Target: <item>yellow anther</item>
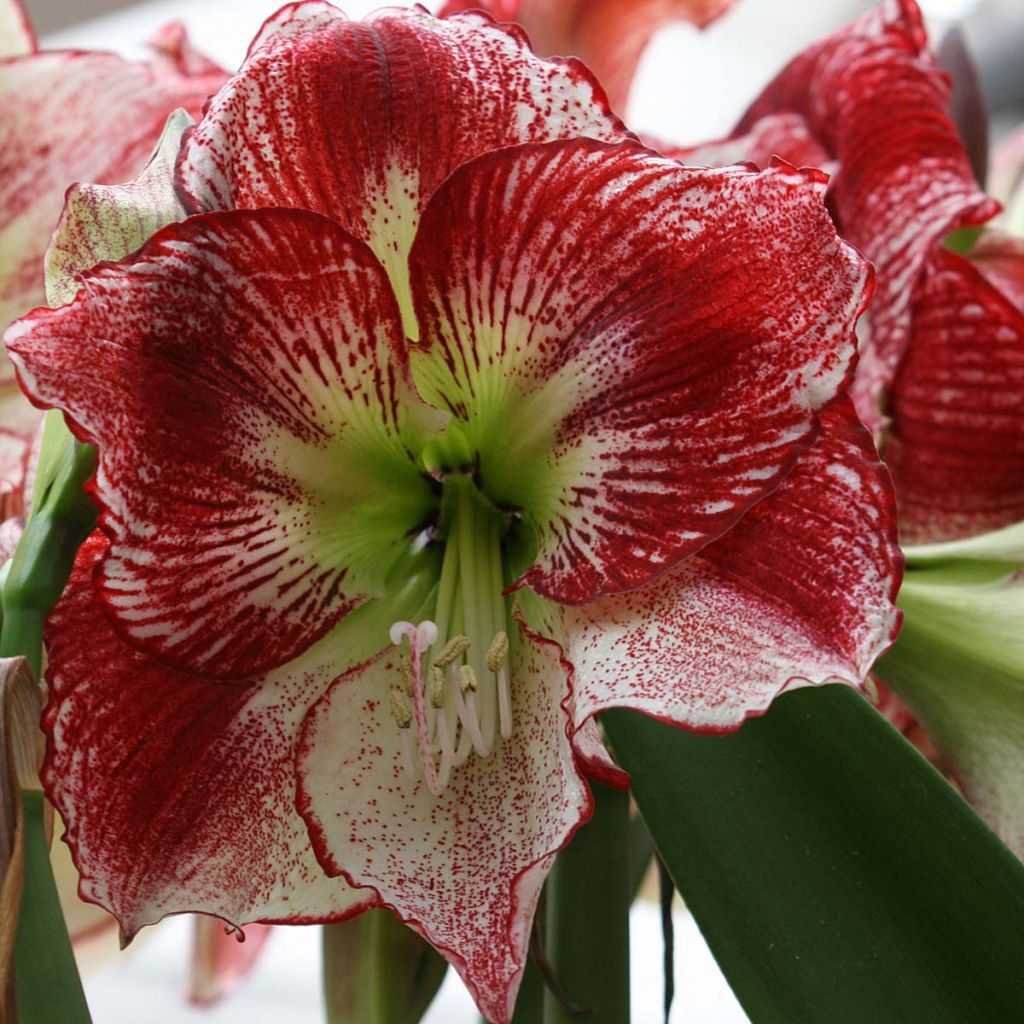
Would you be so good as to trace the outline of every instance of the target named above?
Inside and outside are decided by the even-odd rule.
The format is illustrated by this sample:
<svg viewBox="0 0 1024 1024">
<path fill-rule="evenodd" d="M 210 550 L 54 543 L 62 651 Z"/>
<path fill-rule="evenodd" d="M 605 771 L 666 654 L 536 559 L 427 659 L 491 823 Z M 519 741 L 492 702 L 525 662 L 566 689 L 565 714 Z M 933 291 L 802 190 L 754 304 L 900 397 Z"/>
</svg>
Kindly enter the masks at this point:
<svg viewBox="0 0 1024 1024">
<path fill-rule="evenodd" d="M 478 687 L 478 683 L 477 678 L 472 666 L 464 664 L 459 667 L 459 681 L 462 694 L 465 695 L 468 690 L 476 691 Z"/>
<path fill-rule="evenodd" d="M 398 666 L 401 680 L 401 687 L 404 694 L 411 696 L 413 692 L 413 676 L 411 658 L 408 654 L 400 658 Z"/>
<path fill-rule="evenodd" d="M 507 657 L 509 646 L 508 636 L 503 630 L 496 634 L 491 644 L 486 657 L 486 663 L 489 671 L 496 674 L 504 664 Z"/>
<path fill-rule="evenodd" d="M 430 671 L 430 680 L 428 688 L 428 696 L 433 706 L 439 709 L 443 707 L 444 699 L 444 690 L 445 678 L 443 670 L 435 664 Z"/>
<path fill-rule="evenodd" d="M 413 714 L 412 707 L 406 693 L 398 686 L 390 686 L 389 693 L 390 710 L 394 720 L 399 729 L 407 729 L 411 725 Z"/>
<path fill-rule="evenodd" d="M 451 664 L 464 655 L 470 649 L 470 642 L 467 636 L 461 635 L 456 635 L 447 642 L 438 657 L 433 662 L 439 668 L 444 668 Z"/>
</svg>

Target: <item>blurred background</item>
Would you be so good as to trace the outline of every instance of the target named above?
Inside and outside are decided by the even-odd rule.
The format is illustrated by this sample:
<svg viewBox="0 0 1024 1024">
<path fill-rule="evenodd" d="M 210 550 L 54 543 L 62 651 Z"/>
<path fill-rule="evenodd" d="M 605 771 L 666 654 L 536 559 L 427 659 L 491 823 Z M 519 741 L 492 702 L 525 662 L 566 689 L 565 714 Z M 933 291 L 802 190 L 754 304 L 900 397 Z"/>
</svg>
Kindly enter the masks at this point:
<svg viewBox="0 0 1024 1024">
<path fill-rule="evenodd" d="M 626 116 L 632 128 L 683 144 L 725 135 L 759 89 L 801 48 L 873 5 L 860 0 L 737 0 L 735 9 L 702 34 L 682 24 L 662 31 L 646 52 Z M 102 912 L 68 900 L 67 911 L 73 930 L 82 936 L 76 945 L 84 970 L 86 988 L 96 1024 L 135 1021 L 141 1008 L 160 1024 L 226 1024 L 243 1019 L 249 1024 L 312 1024 L 322 1019 L 319 991 L 319 940 L 316 928 L 275 928 L 250 977 L 231 995 L 208 1009 L 191 1008 L 185 1000 L 194 923 L 181 917 L 144 932 L 126 953 L 117 954 L 116 932 L 105 926 Z M 145 41 L 166 21 L 184 21 L 196 46 L 226 67 L 236 67 L 258 27 L 284 0 L 23 0 L 45 48 L 110 49 L 132 57 L 146 56 Z M 1024 0 L 920 0 L 935 41 L 959 23 L 977 63 L 990 108 L 994 141 L 1024 119 Z M 746 1021 L 690 918 L 680 906 L 675 916 L 677 996 L 670 1024 L 742 1024 Z M 662 1020 L 662 940 L 657 903 L 640 900 L 633 913 L 634 1024 L 653 1024 Z M 475 1024 L 480 1019 L 452 971 L 427 1020 L 428 1024 Z M 360 16 L 389 0 L 335 0 L 352 17 Z M 63 843 L 54 851 L 66 878 L 73 872 Z"/>
</svg>

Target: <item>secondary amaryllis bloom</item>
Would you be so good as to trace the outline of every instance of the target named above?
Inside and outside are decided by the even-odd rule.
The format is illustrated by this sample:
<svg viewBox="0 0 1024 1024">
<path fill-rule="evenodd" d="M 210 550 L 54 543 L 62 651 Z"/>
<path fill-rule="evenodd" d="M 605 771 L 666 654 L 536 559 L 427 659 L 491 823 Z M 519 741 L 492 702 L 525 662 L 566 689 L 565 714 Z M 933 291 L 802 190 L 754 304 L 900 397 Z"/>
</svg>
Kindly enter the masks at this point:
<svg viewBox="0 0 1024 1024">
<path fill-rule="evenodd" d="M 632 82 L 644 50 L 659 29 L 674 22 L 686 21 L 703 29 L 731 6 L 733 0 L 447 0 L 442 9 L 442 14 L 479 9 L 485 10 L 500 21 L 517 22 L 527 31 L 535 51 L 542 55 L 576 55 L 593 69 L 606 90 L 614 110 L 625 111 Z"/>
<path fill-rule="evenodd" d="M 129 180 L 140 170 L 155 145 L 168 114 L 180 106 L 198 115 L 207 96 L 218 89 L 227 75 L 192 50 L 180 26 L 168 26 L 155 40 L 160 55 L 150 63 L 129 62 L 109 52 L 37 51 L 28 19 L 17 0 L 0 0 L 0 58 L 0 104 L 4 113 L 0 131 L 0 328 L 45 301 L 43 258 L 68 188 L 74 181 L 111 182 Z M 8 495 L 8 504 L 19 504 L 32 437 L 39 425 L 39 414 L 23 397 L 5 357 L 0 362 L 0 495 Z"/>
<path fill-rule="evenodd" d="M 824 176 L 784 166 L 691 171 L 631 141 L 583 65 L 537 59 L 519 30 L 479 16 L 385 10 L 358 24 L 324 2 L 286 7 L 263 28 L 241 69 L 183 138 L 173 193 L 155 205 L 169 222 L 132 255 L 85 272 L 73 302 L 23 318 L 6 336 L 23 385 L 40 405 L 62 407 L 77 434 L 97 444 L 100 522 L 49 625 L 48 789 L 65 819 L 86 894 L 114 911 L 128 934 L 172 911 L 201 910 L 234 922 L 335 920 L 374 905 L 389 906 L 453 962 L 490 1021 L 509 1021 L 539 889 L 553 858 L 591 809 L 581 765 L 622 784 L 602 747 L 593 716 L 608 707 L 634 707 L 693 729 L 730 730 L 791 686 L 861 679 L 895 633 L 899 562 L 889 481 L 844 395 L 854 356 L 853 324 L 870 290 L 867 265 L 837 237 L 823 204 Z M 124 228 L 112 190 L 94 193 L 89 224 Z M 75 203 L 64 220 L 61 252 L 74 252 Z M 175 223 L 175 192 L 194 216 Z"/>
<path fill-rule="evenodd" d="M 775 153 L 795 163 L 827 167 L 833 174 L 828 198 L 841 234 L 875 263 L 878 287 L 868 314 L 854 394 L 861 420 L 877 430 L 884 424 L 884 394 L 909 344 L 912 296 L 935 247 L 954 229 L 983 223 L 998 211 L 998 205 L 981 192 L 948 109 L 950 85 L 931 55 L 920 12 L 914 0 L 888 0 L 798 55 L 767 87 L 742 118 L 733 137 L 721 144 L 667 151 L 686 162 L 717 164 L 748 158 L 762 165 Z"/>
</svg>

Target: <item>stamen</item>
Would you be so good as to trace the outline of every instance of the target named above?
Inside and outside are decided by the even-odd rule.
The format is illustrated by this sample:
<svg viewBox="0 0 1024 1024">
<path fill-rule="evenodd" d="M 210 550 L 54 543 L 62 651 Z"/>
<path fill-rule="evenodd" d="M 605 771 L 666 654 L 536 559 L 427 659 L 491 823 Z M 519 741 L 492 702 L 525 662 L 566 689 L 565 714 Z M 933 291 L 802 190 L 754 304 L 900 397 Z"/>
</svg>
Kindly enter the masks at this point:
<svg viewBox="0 0 1024 1024">
<path fill-rule="evenodd" d="M 509 641 L 506 631 L 500 631 L 494 638 L 491 644 L 486 657 L 486 663 L 489 671 L 497 674 L 506 661 L 509 647 Z"/>
<path fill-rule="evenodd" d="M 471 645 L 468 637 L 461 635 L 457 635 L 448 640 L 441 652 L 433 662 L 438 668 L 444 668 L 461 658 L 469 649 Z"/>
<path fill-rule="evenodd" d="M 498 673 L 498 682 L 497 680 L 499 707 L 500 733 L 502 738 L 507 740 L 511 737 L 513 727 L 512 712 L 507 671 L 505 667 L 501 667 Z"/>
<path fill-rule="evenodd" d="M 443 708 L 444 704 L 444 693 L 445 679 L 443 671 L 435 664 L 431 667 L 428 694 L 431 703 L 434 708 L 439 709 Z M 442 720 L 445 716 L 439 716 Z"/>
<path fill-rule="evenodd" d="M 460 689 L 463 695 L 470 691 L 477 691 L 479 684 L 475 673 L 471 665 L 464 664 L 458 667 Z"/>
<path fill-rule="evenodd" d="M 389 690 L 389 698 L 391 713 L 394 720 L 399 729 L 404 730 L 408 729 L 412 721 L 413 714 L 411 705 L 407 695 L 402 688 L 393 685 Z"/>
</svg>

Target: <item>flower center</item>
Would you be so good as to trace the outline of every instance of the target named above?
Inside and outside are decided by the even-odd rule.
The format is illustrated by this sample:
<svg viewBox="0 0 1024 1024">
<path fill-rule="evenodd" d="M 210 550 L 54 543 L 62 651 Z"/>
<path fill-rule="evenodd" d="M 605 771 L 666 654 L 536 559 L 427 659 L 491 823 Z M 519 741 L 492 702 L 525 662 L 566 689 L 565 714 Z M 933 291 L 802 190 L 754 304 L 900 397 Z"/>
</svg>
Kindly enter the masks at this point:
<svg viewBox="0 0 1024 1024">
<path fill-rule="evenodd" d="M 463 765 L 471 754 L 488 758 L 500 740 L 511 737 L 513 726 L 508 667 L 509 639 L 505 600 L 502 543 L 507 518 L 480 494 L 468 473 L 453 473 L 444 479 L 445 496 L 442 528 L 446 530 L 445 549 L 433 618 L 416 625 L 403 621 L 391 627 L 391 642 L 404 648 L 399 676 L 389 691 L 391 713 L 400 731 L 405 771 L 414 779 L 422 778 L 436 796 L 445 790 L 453 769 Z"/>
</svg>

